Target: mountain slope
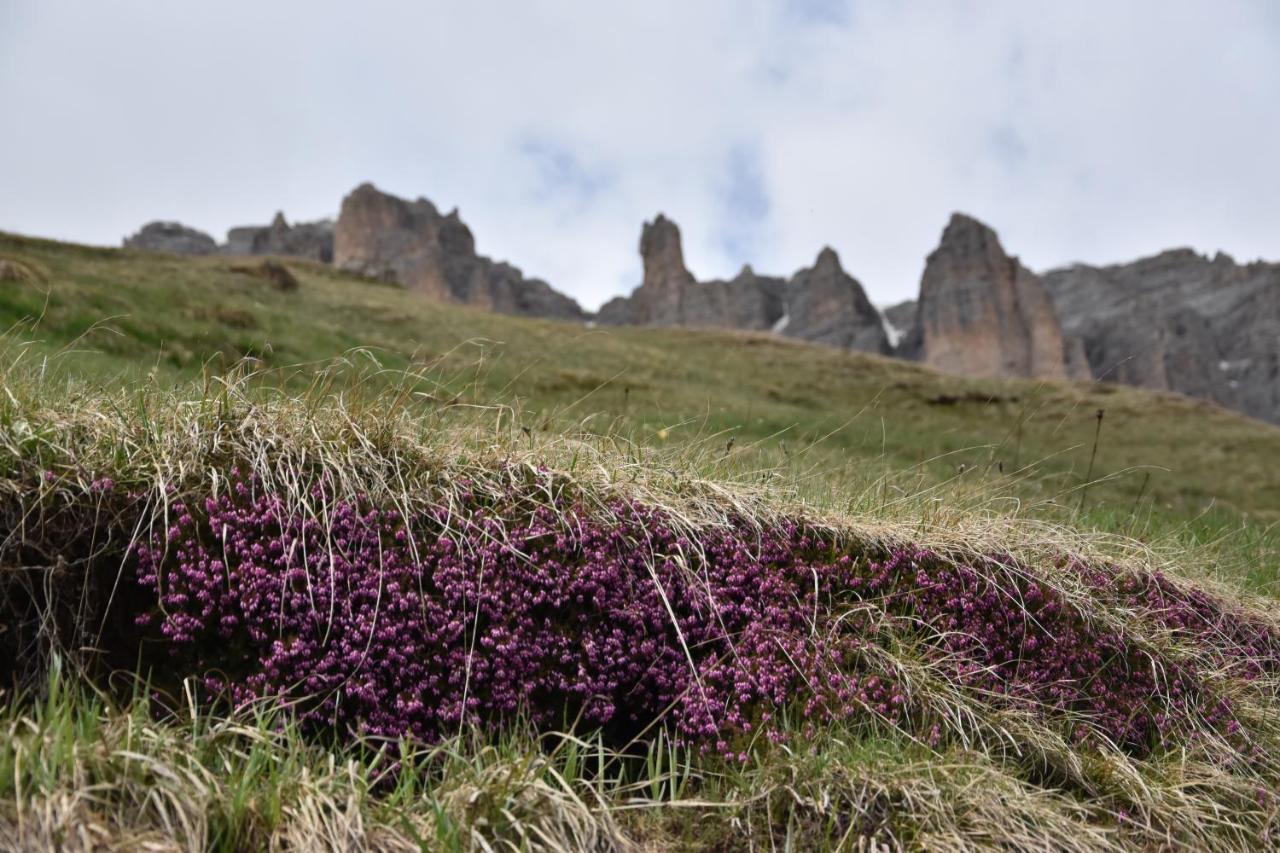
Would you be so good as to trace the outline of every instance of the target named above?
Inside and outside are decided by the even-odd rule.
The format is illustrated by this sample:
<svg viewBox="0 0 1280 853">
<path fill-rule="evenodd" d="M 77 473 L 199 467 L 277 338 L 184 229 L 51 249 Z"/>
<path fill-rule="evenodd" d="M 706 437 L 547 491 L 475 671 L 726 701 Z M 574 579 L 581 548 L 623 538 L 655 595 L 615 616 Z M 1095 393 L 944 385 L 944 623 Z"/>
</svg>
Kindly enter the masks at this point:
<svg viewBox="0 0 1280 853">
<path fill-rule="evenodd" d="M 156 374 L 161 380 L 224 370 L 246 355 L 299 383 L 309 381 L 318 364 L 358 348 L 369 350 L 389 372 L 374 381 L 402 381 L 396 371 L 408 368 L 427 372 L 416 389 L 449 403 L 515 403 L 520 423 L 536 429 L 551 421 L 619 432 L 644 443 L 698 439 L 730 450 L 746 464 L 796 467 L 816 493 L 836 482 L 874 487 L 882 475 L 915 488 L 958 477 L 1027 499 L 1076 507 L 1087 472 L 1101 481 L 1088 488 L 1088 505 L 1128 514 L 1152 504 L 1175 518 L 1194 518 L 1212 508 L 1268 521 L 1280 517 L 1280 430 L 1185 397 L 1103 385 L 961 379 L 902 361 L 793 342 L 762 334 L 626 327 L 603 329 L 510 317 L 427 300 L 395 286 L 349 276 L 326 266 L 288 259 L 301 287 L 291 292 L 276 290 L 241 260 L 218 257 L 179 258 L 0 235 L 0 257 L 24 271 L 22 279 L 0 283 L 0 320 L 14 340 L 31 339 L 41 356 L 69 348 L 56 362 L 102 376 Z M 1105 412 L 1094 457 L 1099 409 Z"/>
</svg>

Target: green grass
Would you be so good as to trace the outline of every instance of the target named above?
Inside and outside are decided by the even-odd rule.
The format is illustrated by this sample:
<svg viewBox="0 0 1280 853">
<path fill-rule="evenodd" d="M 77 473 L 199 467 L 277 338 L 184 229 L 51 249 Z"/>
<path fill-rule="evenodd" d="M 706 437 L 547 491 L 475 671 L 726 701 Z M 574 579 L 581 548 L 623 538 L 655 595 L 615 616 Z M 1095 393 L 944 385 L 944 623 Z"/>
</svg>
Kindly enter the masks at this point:
<svg viewBox="0 0 1280 853">
<path fill-rule="evenodd" d="M 302 285 L 296 292 L 279 292 L 261 279 L 233 271 L 236 259 L 178 257 L 79 246 L 0 234 L 0 257 L 22 262 L 33 280 L 0 284 L 0 325 L 10 340 L 30 342 L 27 359 L 46 360 L 49 376 L 90 377 L 107 387 L 138 382 L 161 385 L 223 374 L 249 357 L 263 384 L 299 390 L 315 383 L 399 387 L 437 406 L 441 423 L 481 409 L 498 425 L 554 434 L 585 431 L 652 448 L 677 445 L 723 461 L 736 472 L 769 472 L 812 501 L 858 511 L 918 504 L 922 494 L 964 500 L 997 515 L 1020 514 L 1131 537 L 1153 546 L 1196 551 L 1207 572 L 1270 591 L 1280 557 L 1280 430 L 1200 401 L 1109 385 L 963 380 L 897 360 L 794 343 L 765 335 L 650 328 L 599 329 L 498 315 L 427 300 L 391 285 L 354 278 L 323 266 L 289 260 Z"/>
<path fill-rule="evenodd" d="M 907 648 L 889 644 L 883 650 L 885 665 L 905 672 L 921 698 L 956 726 L 957 736 L 937 750 L 891 725 L 790 726 L 787 746 L 763 750 L 745 767 L 682 750 L 658 732 L 626 754 L 609 750 L 593 732 L 537 732 L 517 724 L 499 731 L 466 730 L 433 745 L 406 745 L 400 774 L 387 778 L 386 742 L 305 735 L 278 704 L 213 713 L 182 686 L 157 699 L 128 672 L 118 673 L 111 692 L 93 689 L 55 656 L 42 689 L 0 697 L 0 849 L 136 849 L 565 850 L 865 849 L 873 841 L 891 849 L 1151 849 L 1166 845 L 1250 850 L 1263 843 L 1280 810 L 1280 798 L 1254 799 L 1277 787 L 1275 680 L 1228 684 L 1265 751 L 1255 761 L 1226 757 L 1214 739 L 1182 742 L 1145 760 L 1113 750 L 1074 749 L 1055 729 L 1016 713 L 1001 713 L 941 680 Z M 98 559 L 99 584 L 81 584 L 66 564 L 45 562 L 42 542 L 62 548 L 71 566 L 93 567 L 99 532 L 134 525 L 103 510 L 88 481 L 109 474 L 122 494 L 206 491 L 232 461 L 248 463 L 269 489 L 306 494 L 306 483 L 329 479 L 345 492 L 409 504 L 438 501 L 463 480 L 495 486 L 532 464 L 545 464 L 598 503 L 619 492 L 662 506 L 696 530 L 729 509 L 758 518 L 796 511 L 801 494 L 777 479 L 763 486 L 731 461 L 669 445 L 643 453 L 605 437 L 522 434 L 494 423 L 487 412 L 458 413 L 460 423 L 438 424 L 431 405 L 365 384 L 352 391 L 280 395 L 248 381 L 110 390 L 39 381 L 38 367 L 0 363 L 0 485 L 9 535 L 0 539 L 0 578 L 11 596 L 25 574 L 35 588 L 62 590 L 72 609 L 85 608 L 88 632 L 64 650 L 77 656 L 91 646 L 107 591 L 114 595 L 119 559 Z M 959 493 L 924 493 L 889 508 L 870 500 L 856 513 L 819 503 L 806 507 L 853 538 L 904 541 L 976 555 L 1009 552 L 1051 583 L 1055 557 L 1123 544 L 1017 515 L 994 516 Z M 1159 555 L 1131 544 L 1119 549 L 1135 567 L 1150 569 Z M 1227 590 L 1228 598 L 1268 619 L 1266 604 Z M 1186 551 L 1166 570 L 1195 574 Z M 1133 614 L 1098 609 L 1098 619 L 1131 621 Z M 1158 631 L 1142 637 L 1150 645 L 1170 642 Z M 0 626 L 18 628 L 0 607 Z"/>
<path fill-rule="evenodd" d="M 41 699 L 0 703 L 0 843 L 5 849 L 356 850 L 597 850 L 850 849 L 860 837 L 930 849 L 959 849 L 993 842 L 1085 850 L 1110 847 L 1115 818 L 1103 803 L 1090 806 L 1073 794 L 1040 792 L 1008 768 L 962 750 L 941 756 L 908 740 L 830 731 L 766 765 L 741 768 L 700 760 L 659 737 L 644 755 L 618 755 L 591 737 L 514 730 L 497 737 L 470 731 L 426 748 L 365 741 L 325 745 L 302 735 L 281 706 L 265 705 L 228 716 L 208 715 L 182 697 L 153 700 L 140 688 L 123 703 L 54 671 Z M 394 776 L 386 753 L 389 747 L 403 750 Z"/>
<path fill-rule="evenodd" d="M 290 260 L 303 286 L 294 293 L 277 292 L 260 279 L 230 271 L 237 261 L 221 258 L 175 258 L 0 235 L 0 256 L 26 263 L 39 277 L 35 284 L 7 283 L 0 290 L 0 325 L 37 342 L 41 355 L 73 348 L 61 361 L 66 369 L 110 381 L 154 375 L 161 382 L 223 370 L 246 355 L 295 386 L 308 384 L 316 367 L 344 354 L 355 363 L 369 355 L 386 369 L 382 382 L 400 383 L 404 369 L 424 372 L 417 389 L 445 403 L 513 405 L 519 423 L 532 429 L 580 425 L 647 443 L 694 442 L 748 456 L 755 467 L 787 466 L 803 473 L 812 492 L 873 484 L 886 474 L 908 489 L 959 478 L 1032 503 L 1053 502 L 1074 513 L 1080 506 L 1132 529 L 1136 518 L 1280 521 L 1280 430 L 1191 399 L 1112 386 L 963 380 L 900 361 L 789 342 L 764 335 L 644 328 L 598 329 L 504 316 L 429 301 L 391 286 L 352 278 L 321 266 Z M 1105 411 L 1090 487 L 1081 494 L 1094 446 L 1098 409 Z"/>
<path fill-rule="evenodd" d="M 500 477 L 513 466 L 545 465 L 599 500 L 620 493 L 663 507 L 695 528 L 730 511 L 758 518 L 799 513 L 866 541 L 911 542 L 977 556 L 1006 552 L 1049 578 L 1063 553 L 1112 560 L 1203 582 L 1265 619 L 1280 563 L 1280 430 L 1193 400 L 1109 386 L 966 381 L 898 361 L 742 334 L 650 329 L 595 329 L 501 316 L 427 301 L 399 289 L 289 260 L 302 287 L 284 294 L 219 258 L 179 259 L 0 235 L 0 258 L 21 262 L 32 280 L 0 282 L 0 325 L 9 329 L 0 357 L 0 487 L 11 524 L 0 542 L 0 570 L 36 589 L 68 581 L 65 565 L 27 546 L 39 531 L 61 545 L 95 532 L 78 528 L 57 539 L 60 508 L 93 506 L 89 479 L 110 474 L 123 494 L 164 494 L 165 485 L 209 491 L 225 464 L 245 462 L 274 489 L 305 494 L 308 479 L 327 473 L 348 492 L 418 502 L 464 478 Z M 892 727 L 795 729 L 787 745 L 742 768 L 686 753 L 658 735 L 627 756 L 610 752 L 590 732 L 466 731 L 440 744 L 406 746 L 405 772 L 383 779 L 385 744 L 305 737 L 278 706 L 217 715 L 182 694 L 154 699 L 126 673 L 115 691 L 94 689 L 56 663 L 39 689 L 0 697 L 0 848 L 155 846 L 171 849 L 839 849 L 870 840 L 923 849 L 1156 849 L 1170 844 L 1245 849 L 1268 842 L 1280 805 L 1254 796 L 1279 784 L 1271 748 L 1280 742 L 1273 680 L 1229 687 L 1240 695 L 1268 753 L 1254 763 L 1215 758 L 1209 742 L 1180 744 L 1149 760 L 1072 749 L 1057 733 L 1005 716 L 919 673 L 922 693 L 953 717 L 965 738 L 936 751 Z M 1131 622 L 1134 613 L 1099 611 L 1099 618 Z M 72 610 L 90 598 L 70 583 Z"/>
</svg>

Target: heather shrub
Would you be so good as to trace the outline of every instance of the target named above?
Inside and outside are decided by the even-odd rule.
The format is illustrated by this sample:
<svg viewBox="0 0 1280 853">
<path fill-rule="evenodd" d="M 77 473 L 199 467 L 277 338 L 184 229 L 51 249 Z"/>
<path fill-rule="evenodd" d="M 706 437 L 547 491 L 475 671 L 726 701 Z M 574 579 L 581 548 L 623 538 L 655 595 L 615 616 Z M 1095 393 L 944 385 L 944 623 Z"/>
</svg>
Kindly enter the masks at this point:
<svg viewBox="0 0 1280 853">
<path fill-rule="evenodd" d="M 306 723 L 369 735 L 435 740 L 465 725 L 490 725 L 524 716 L 540 727 L 588 726 L 623 744 L 661 721 L 683 741 L 743 762 L 760 740 L 783 740 L 796 723 L 840 722 L 899 727 L 937 743 L 945 734 L 905 681 L 870 653 L 890 635 L 924 664 L 990 706 L 1015 708 L 1059 724 L 1076 743 L 1107 741 L 1138 755 L 1204 725 L 1234 736 L 1239 726 L 1229 703 L 1211 690 L 1193 662 L 1165 660 L 1115 626 L 1097 623 L 1053 588 L 999 560 L 969 564 L 916 548 L 891 549 L 837 545 L 831 534 L 793 520 L 757 526 L 742 520 L 692 533 L 659 510 L 616 499 L 603 510 L 539 485 L 479 496 L 463 483 L 451 505 L 408 514 L 360 500 L 337 500 L 324 485 L 311 489 L 308 512 L 250 478 L 232 475 L 230 487 L 211 497 L 172 502 L 168 529 L 157 530 L 135 548 L 137 580 L 158 605 L 138 618 L 166 648 L 176 674 L 199 674 L 208 690 L 240 705 L 268 695 L 296 699 Z M 1150 608 L 1152 589 L 1119 587 L 1111 593 Z M 1212 601 L 1179 604 L 1204 622 Z M 1168 623 L 1169 607 L 1152 611 Z"/>
<path fill-rule="evenodd" d="M 1280 674 L 1280 637 L 1271 625 L 1202 589 L 1179 583 L 1158 571 L 1146 573 L 1122 573 L 1113 566 L 1087 566 L 1074 562 L 1073 566 L 1098 595 L 1111 603 L 1138 608 L 1151 621 L 1180 639 L 1193 644 L 1199 653 L 1231 674 L 1251 679 Z"/>
</svg>

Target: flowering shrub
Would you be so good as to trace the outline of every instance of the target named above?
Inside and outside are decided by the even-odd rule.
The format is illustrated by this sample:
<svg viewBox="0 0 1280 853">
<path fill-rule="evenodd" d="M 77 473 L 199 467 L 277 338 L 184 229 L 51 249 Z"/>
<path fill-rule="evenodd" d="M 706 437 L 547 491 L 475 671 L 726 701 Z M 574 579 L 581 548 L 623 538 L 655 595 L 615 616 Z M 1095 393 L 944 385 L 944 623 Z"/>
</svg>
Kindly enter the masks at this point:
<svg viewBox="0 0 1280 853">
<path fill-rule="evenodd" d="M 1280 638 L 1270 626 L 1261 620 L 1243 613 L 1201 589 L 1179 587 L 1161 573 L 1119 575 L 1110 568 L 1076 565 L 1086 582 L 1107 599 L 1137 607 L 1153 621 L 1180 638 L 1192 641 L 1212 659 L 1233 674 L 1247 678 L 1280 674 Z"/>
<path fill-rule="evenodd" d="M 939 647 L 947 652 L 950 669 L 958 681 L 988 693 L 993 699 L 1048 714 L 1071 712 L 1088 720 L 1101 733 L 1120 745 L 1142 752 L 1183 725 L 1191 715 L 1218 728 L 1232 724 L 1230 706 L 1207 696 L 1193 667 L 1171 661 L 1154 662 L 1151 656 L 1138 650 L 1123 633 L 1093 625 L 1051 589 L 1011 573 L 998 574 L 999 581 L 968 566 L 933 561 L 918 554 L 909 562 L 914 569 L 914 585 L 893 582 L 904 556 L 896 554 L 871 577 L 872 588 L 887 589 L 887 606 L 897 613 L 924 620 L 939 633 Z M 1091 732 L 1081 726 L 1073 734 L 1076 740 L 1088 740 Z"/>
<path fill-rule="evenodd" d="M 783 738 L 782 718 L 817 721 L 875 719 L 906 726 L 927 726 L 902 683 L 871 665 L 865 652 L 885 626 L 915 640 L 925 660 L 992 704 L 1022 707 L 1047 717 L 1078 720 L 1077 740 L 1101 736 L 1140 752 L 1192 719 L 1232 727 L 1230 706 L 1208 694 L 1192 666 L 1164 661 L 1157 667 L 1120 633 L 1094 626 L 1056 593 L 1029 580 L 993 576 L 914 548 L 876 556 L 838 551 L 825 536 L 792 521 L 761 530 L 746 525 L 704 531 L 693 544 L 660 511 L 616 502 L 604 518 L 573 503 L 512 493 L 498 503 L 463 491 L 460 506 L 405 516 L 394 510 L 332 499 L 322 487 L 312 491 L 316 513 L 303 515 L 250 479 L 233 477 L 233 487 L 214 498 L 172 505 L 173 523 L 136 548 L 137 579 L 158 605 L 138 620 L 162 638 L 184 674 L 196 674 L 238 704 L 269 694 L 306 699 L 299 707 L 305 721 L 378 735 L 432 740 L 462 724 L 502 721 L 523 713 L 539 726 L 567 726 L 578 720 L 624 740 L 665 716 L 681 739 L 743 761 L 751 738 Z"/>
</svg>

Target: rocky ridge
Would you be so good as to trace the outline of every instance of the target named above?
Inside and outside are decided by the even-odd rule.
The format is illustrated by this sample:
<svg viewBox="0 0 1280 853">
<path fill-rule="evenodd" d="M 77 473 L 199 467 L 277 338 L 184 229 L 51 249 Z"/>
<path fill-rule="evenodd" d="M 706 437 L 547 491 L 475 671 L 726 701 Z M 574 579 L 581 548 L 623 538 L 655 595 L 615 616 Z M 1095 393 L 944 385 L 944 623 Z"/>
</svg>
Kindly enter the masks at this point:
<svg viewBox="0 0 1280 853">
<path fill-rule="evenodd" d="M 860 284 L 843 270 L 836 252 L 828 247 L 821 251 L 812 267 L 799 270 L 790 279 L 760 275 L 747 265 L 733 279 L 698 282 L 685 266 L 680 232 L 676 224 L 661 214 L 643 227 L 640 248 L 644 269 L 642 284 L 629 295 L 608 301 L 596 317 L 602 325 L 650 325 L 773 331 L 787 337 L 851 349 L 888 354 L 891 350 L 882 317 L 870 302 Z"/>
<path fill-rule="evenodd" d="M 334 226 L 332 220 L 321 220 L 290 225 L 282 212 L 277 212 L 271 224 L 264 226 L 240 226 L 228 230 L 226 243 L 220 247 L 222 253 L 230 255 L 270 255 L 302 258 L 326 264 L 333 262 Z"/>
<path fill-rule="evenodd" d="M 455 209 L 445 216 L 425 197 L 411 202 L 383 192 L 368 182 L 351 191 L 343 200 L 334 235 L 334 265 L 346 271 L 397 282 L 430 297 L 484 308 L 502 313 L 579 320 L 587 317 L 576 301 L 554 290 L 543 280 L 525 277 L 517 267 L 476 254 L 474 237 Z"/>
<path fill-rule="evenodd" d="M 661 214 L 643 226 L 639 248 L 645 274 L 632 294 L 608 301 L 594 318 L 599 324 L 741 329 L 915 360 L 961 376 L 1099 380 L 1183 393 L 1280 424 L 1280 263 L 1240 263 L 1221 253 L 1211 258 L 1176 248 L 1132 263 L 1107 266 L 1077 265 L 1036 274 L 1006 252 L 995 231 L 973 217 L 955 213 L 927 261 L 918 299 L 878 311 L 830 247 L 822 249 L 813 264 L 787 277 L 763 275 L 745 265 L 733 279 L 700 281 L 686 268 L 679 226 Z M 192 255 L 265 255 L 303 258 L 400 284 L 427 296 L 504 313 L 579 321 L 592 319 L 576 302 L 514 266 L 477 254 L 474 236 L 455 209 L 444 215 L 428 199 L 404 200 L 363 183 L 344 198 L 339 219 L 290 224 L 280 212 L 269 225 L 232 228 L 222 246 L 207 234 L 175 222 L 152 222 L 123 242 L 129 248 Z"/>
<path fill-rule="evenodd" d="M 367 182 L 344 197 L 337 222 L 326 220 L 290 224 L 280 211 L 268 226 L 238 226 L 228 230 L 226 243 L 218 244 L 210 235 L 176 222 L 152 222 L 124 241 L 124 247 L 182 255 L 208 255 L 296 257 L 335 266 L 358 274 L 395 282 L 428 296 L 510 314 L 584 321 L 588 316 L 574 300 L 537 278 L 526 278 L 518 267 L 477 254 L 473 235 L 455 210 L 444 216 L 425 197 L 410 202 L 382 192 Z"/>
<path fill-rule="evenodd" d="M 1094 379 L 1154 389 L 1173 391 L 1214 402 L 1280 424 L 1280 264 L 1260 262 L 1240 264 L 1223 252 L 1209 258 L 1184 247 L 1126 264 L 1098 267 L 1080 264 L 1046 273 L 1043 278 L 1068 337 L 1077 341 Z"/>
<path fill-rule="evenodd" d="M 218 253 L 218 244 L 209 234 L 173 221 L 153 221 L 143 226 L 139 231 L 123 240 L 123 248 L 180 255 L 206 255 Z"/>
</svg>

